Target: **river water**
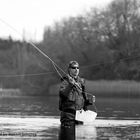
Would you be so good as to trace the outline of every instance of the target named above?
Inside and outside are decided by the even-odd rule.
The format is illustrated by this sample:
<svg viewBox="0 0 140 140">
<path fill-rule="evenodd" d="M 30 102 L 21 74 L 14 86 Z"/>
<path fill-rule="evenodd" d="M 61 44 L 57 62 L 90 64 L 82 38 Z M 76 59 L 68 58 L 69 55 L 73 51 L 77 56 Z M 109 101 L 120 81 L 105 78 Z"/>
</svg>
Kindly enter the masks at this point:
<svg viewBox="0 0 140 140">
<path fill-rule="evenodd" d="M 0 139 L 5 140 L 10 139 L 24 140 L 28 139 L 35 140 L 58 140 L 59 134 L 61 129 L 60 128 L 59 114 L 58 105 L 58 97 L 53 96 L 49 97 L 28 97 L 6 98 L 1 98 L 0 101 Z M 76 126 L 75 140 L 127 140 L 140 139 L 140 108 L 139 110 L 140 104 L 139 99 L 131 98 L 114 98 L 108 97 L 110 98 L 96 98 L 96 106 L 98 111 L 98 115 L 96 121 L 91 124 L 80 125 Z"/>
</svg>

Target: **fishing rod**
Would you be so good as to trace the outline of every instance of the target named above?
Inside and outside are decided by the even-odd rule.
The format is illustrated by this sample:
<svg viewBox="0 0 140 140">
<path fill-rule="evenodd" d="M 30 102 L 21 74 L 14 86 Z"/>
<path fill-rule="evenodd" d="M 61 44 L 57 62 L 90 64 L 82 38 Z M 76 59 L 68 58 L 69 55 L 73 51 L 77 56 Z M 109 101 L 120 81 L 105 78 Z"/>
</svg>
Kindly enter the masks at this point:
<svg viewBox="0 0 140 140">
<path fill-rule="evenodd" d="M 31 41 L 25 41 L 28 43 L 32 46 L 39 52 L 44 56 L 49 59 L 52 63 L 54 67 L 54 68 L 60 77 L 62 78 L 62 75 L 60 73 L 59 71 L 58 73 L 58 69 L 62 71 L 61 72 L 63 72 L 66 76 L 66 74 L 54 61 L 45 53 L 40 49 Z M 0 21 L 16 32 L 19 36 L 20 35 L 21 38 L 22 34 L 19 32 L 12 26 L 11 25 L 0 18 Z"/>
<path fill-rule="evenodd" d="M 63 71 L 63 74 L 67 76 L 67 73 L 66 72 L 62 70 L 63 69 L 59 67 L 49 56 L 40 49 L 31 41 L 25 41 L 27 42 L 32 46 L 39 52 L 44 56 L 50 60 L 55 70 L 62 79 L 64 79 L 60 72 L 59 73 L 59 69 L 62 73 Z M 0 18 L 0 21 L 6 25 L 14 31 L 21 37 L 23 35 L 20 33 L 12 26 L 11 25 Z M 75 86 L 79 88 L 81 91 L 81 89 L 76 83 Z M 85 92 L 85 93 L 94 96 L 90 93 L 89 93 Z"/>
</svg>

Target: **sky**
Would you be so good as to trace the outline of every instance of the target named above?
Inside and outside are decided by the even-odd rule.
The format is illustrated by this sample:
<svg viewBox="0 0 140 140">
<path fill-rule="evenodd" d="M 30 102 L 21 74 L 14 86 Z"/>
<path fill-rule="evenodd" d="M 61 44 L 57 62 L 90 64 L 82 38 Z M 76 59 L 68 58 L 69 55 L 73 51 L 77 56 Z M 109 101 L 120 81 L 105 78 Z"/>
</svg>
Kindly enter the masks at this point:
<svg viewBox="0 0 140 140">
<path fill-rule="evenodd" d="M 47 26 L 51 26 L 56 22 L 60 22 L 63 18 L 67 18 L 71 16 L 76 16 L 83 13 L 87 11 L 92 7 L 103 8 L 113 0 L 0 0 L 0 38 L 8 38 L 10 35 L 13 39 L 17 40 L 21 40 L 24 38 L 25 40 L 40 41 L 42 40 L 44 29 Z"/>
</svg>

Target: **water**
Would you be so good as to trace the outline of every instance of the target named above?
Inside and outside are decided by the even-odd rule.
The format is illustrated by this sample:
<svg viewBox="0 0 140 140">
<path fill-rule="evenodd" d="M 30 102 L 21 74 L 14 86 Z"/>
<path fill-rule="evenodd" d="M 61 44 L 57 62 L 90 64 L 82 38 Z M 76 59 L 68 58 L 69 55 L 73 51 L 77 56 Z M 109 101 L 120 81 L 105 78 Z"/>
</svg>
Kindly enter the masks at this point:
<svg viewBox="0 0 140 140">
<path fill-rule="evenodd" d="M 57 140 L 59 136 L 60 126 L 59 116 L 58 103 L 58 99 L 54 96 L 46 98 L 31 97 L 13 98 L 1 98 L 0 101 L 0 139 L 5 140 L 9 139 L 9 140 L 13 139 L 22 140 L 28 139 L 35 140 L 33 139 L 40 140 Z M 92 124 L 80 125 L 76 126 L 76 140 L 121 140 L 125 140 L 140 139 L 140 110 L 139 108 L 140 104 L 139 99 L 119 98 L 96 98 L 96 106 L 98 110 L 98 116 L 94 123 Z"/>
</svg>

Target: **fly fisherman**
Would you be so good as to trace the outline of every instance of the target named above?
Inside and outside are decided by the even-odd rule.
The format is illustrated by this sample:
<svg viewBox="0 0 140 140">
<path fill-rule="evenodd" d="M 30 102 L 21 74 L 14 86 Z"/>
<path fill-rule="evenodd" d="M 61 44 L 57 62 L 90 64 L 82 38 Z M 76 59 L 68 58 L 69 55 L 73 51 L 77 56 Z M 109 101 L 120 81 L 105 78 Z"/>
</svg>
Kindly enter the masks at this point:
<svg viewBox="0 0 140 140">
<path fill-rule="evenodd" d="M 63 77 L 59 92 L 59 98 L 60 96 L 59 103 L 59 108 L 61 112 L 61 116 L 60 120 L 61 122 L 61 126 L 68 127 L 72 127 L 70 126 L 76 125 L 74 124 L 78 122 L 75 120 L 76 114 L 76 110 L 80 110 L 82 109 L 86 111 L 87 110 L 87 106 L 92 104 L 93 103 L 89 101 L 85 92 L 84 79 L 80 78 L 79 75 L 79 66 L 78 62 L 74 61 L 70 61 L 68 68 L 68 73 L 67 77 Z"/>
</svg>

